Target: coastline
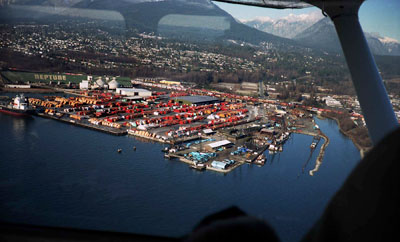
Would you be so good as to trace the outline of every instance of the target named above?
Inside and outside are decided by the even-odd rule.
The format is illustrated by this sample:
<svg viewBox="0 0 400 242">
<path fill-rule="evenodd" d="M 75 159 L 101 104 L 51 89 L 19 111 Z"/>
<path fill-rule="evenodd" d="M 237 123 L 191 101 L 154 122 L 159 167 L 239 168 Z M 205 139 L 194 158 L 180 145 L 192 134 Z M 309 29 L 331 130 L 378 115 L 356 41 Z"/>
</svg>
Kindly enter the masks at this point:
<svg viewBox="0 0 400 242">
<path fill-rule="evenodd" d="M 4 88 L 0 88 L 0 92 L 7 93 L 60 93 L 63 91 L 60 91 L 52 89 L 46 88 L 6 88 L 2 87 Z"/>
<path fill-rule="evenodd" d="M 342 129 L 340 121 L 336 117 L 322 116 L 322 117 L 331 119 L 336 121 L 337 124 L 339 128 L 339 130 L 342 134 L 351 139 L 354 145 L 356 146 L 360 153 L 361 158 L 363 158 L 367 152 L 372 148 L 370 147 L 365 147 L 361 145 L 358 143 L 356 138 L 348 132 L 346 132 Z"/>
</svg>

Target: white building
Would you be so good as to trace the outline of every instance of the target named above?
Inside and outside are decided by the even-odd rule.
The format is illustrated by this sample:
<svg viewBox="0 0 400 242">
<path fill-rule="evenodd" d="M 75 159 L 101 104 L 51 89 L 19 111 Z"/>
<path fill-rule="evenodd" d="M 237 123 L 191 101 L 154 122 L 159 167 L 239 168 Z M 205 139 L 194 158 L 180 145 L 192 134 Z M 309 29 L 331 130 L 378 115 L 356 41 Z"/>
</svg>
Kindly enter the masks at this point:
<svg viewBox="0 0 400 242">
<path fill-rule="evenodd" d="M 82 81 L 79 85 L 80 89 L 85 89 L 85 90 L 89 89 L 90 85 L 89 86 L 89 81 L 87 80 L 82 80 Z"/>
<path fill-rule="evenodd" d="M 325 97 L 321 100 L 325 101 L 326 105 L 330 107 L 338 107 L 338 108 L 342 107 L 342 103 L 341 105 L 340 101 L 337 100 L 332 97 L 328 96 L 326 97 Z"/>
<path fill-rule="evenodd" d="M 114 78 L 112 81 L 108 83 L 109 90 L 110 89 L 116 89 L 120 87 L 120 85 Z"/>
<path fill-rule="evenodd" d="M 152 96 L 152 92 L 148 90 L 144 89 L 134 88 L 116 88 L 116 93 L 117 93 L 121 95 L 131 96 L 146 97 Z"/>
<path fill-rule="evenodd" d="M 222 141 L 217 141 L 206 145 L 209 146 L 205 148 L 208 148 L 210 150 L 217 149 L 223 147 L 233 145 L 231 144 L 233 143 L 228 140 L 220 140 Z"/>
<path fill-rule="evenodd" d="M 97 80 L 94 84 L 93 83 L 92 89 L 95 88 L 95 89 L 99 88 L 101 89 L 106 88 L 109 86 L 100 78 L 98 79 Z"/>
</svg>

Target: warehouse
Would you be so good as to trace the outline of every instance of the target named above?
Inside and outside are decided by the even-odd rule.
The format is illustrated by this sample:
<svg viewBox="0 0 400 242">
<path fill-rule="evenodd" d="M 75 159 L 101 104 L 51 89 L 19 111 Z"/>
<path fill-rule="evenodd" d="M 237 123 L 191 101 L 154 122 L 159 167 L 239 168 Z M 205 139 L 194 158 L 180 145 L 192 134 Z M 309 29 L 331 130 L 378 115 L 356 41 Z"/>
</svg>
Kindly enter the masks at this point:
<svg viewBox="0 0 400 242">
<path fill-rule="evenodd" d="M 218 103 L 221 101 L 217 98 L 208 96 L 182 96 L 180 97 L 175 98 L 175 102 L 177 102 L 181 104 L 198 105 L 202 105 Z"/>
<path fill-rule="evenodd" d="M 211 164 L 212 167 L 219 169 L 224 169 L 222 170 L 226 169 L 227 165 L 228 164 L 223 162 L 217 161 L 213 161 Z"/>
<path fill-rule="evenodd" d="M 148 90 L 144 89 L 134 88 L 116 88 L 116 93 L 122 95 L 130 96 L 147 97 L 152 96 L 152 92 Z"/>
<path fill-rule="evenodd" d="M 229 147 L 233 145 L 233 143 L 228 140 L 221 140 L 223 141 L 219 141 L 211 143 L 207 145 L 206 149 L 211 151 L 216 150 L 220 148 L 227 147 Z"/>
</svg>

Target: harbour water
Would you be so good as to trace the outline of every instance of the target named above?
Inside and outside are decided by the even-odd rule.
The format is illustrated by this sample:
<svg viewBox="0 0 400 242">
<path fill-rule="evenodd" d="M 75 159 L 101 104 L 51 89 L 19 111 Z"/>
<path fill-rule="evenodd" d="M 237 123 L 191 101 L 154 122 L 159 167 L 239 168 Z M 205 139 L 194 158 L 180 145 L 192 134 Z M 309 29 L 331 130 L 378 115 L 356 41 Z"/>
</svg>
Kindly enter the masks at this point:
<svg viewBox="0 0 400 242">
<path fill-rule="evenodd" d="M 309 176 L 309 171 L 314 169 L 316 157 L 323 142 L 321 141 L 308 162 L 312 137 L 294 133 L 284 146 L 284 151 L 273 156 L 267 155 L 268 160 L 265 166 L 244 165 L 225 175 L 211 171 L 199 172 L 188 168 L 186 164 L 176 161 L 163 159 L 162 144 L 145 142 L 129 136 L 118 137 L 43 118 L 35 117 L 26 119 L 0 114 L 0 220 L 8 222 L 136 233 L 178 237 L 187 234 L 205 216 L 233 205 L 238 206 L 247 213 L 266 220 L 277 232 L 282 241 L 298 241 L 316 221 L 331 197 L 338 189 L 360 159 L 360 154 L 351 141 L 340 133 L 335 121 L 315 119 L 321 130 L 331 139 L 321 166 L 313 176 Z M 122 149 L 122 153 L 117 153 L 118 148 Z"/>
</svg>

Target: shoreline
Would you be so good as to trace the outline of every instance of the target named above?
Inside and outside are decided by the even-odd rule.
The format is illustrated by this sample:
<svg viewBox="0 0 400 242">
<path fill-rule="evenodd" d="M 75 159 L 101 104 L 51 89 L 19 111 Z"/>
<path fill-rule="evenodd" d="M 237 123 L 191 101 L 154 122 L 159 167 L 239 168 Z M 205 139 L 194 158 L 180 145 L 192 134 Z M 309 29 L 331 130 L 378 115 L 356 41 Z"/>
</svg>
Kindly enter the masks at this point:
<svg viewBox="0 0 400 242">
<path fill-rule="evenodd" d="M 323 116 L 325 118 L 331 119 L 335 121 L 336 121 L 337 125 L 338 125 L 339 129 L 340 132 L 347 137 L 352 140 L 353 144 L 356 146 L 360 153 L 361 159 L 365 156 L 365 154 L 371 149 L 368 147 L 364 147 L 358 143 L 355 137 L 351 135 L 347 132 L 344 131 L 341 127 L 340 121 L 335 117 L 331 117 Z"/>
<path fill-rule="evenodd" d="M 0 88 L 0 93 L 62 93 L 62 91 L 54 90 L 56 89 L 40 88 Z"/>
<path fill-rule="evenodd" d="M 88 124 L 78 122 L 75 120 L 68 120 L 55 116 L 51 116 L 46 114 L 40 113 L 36 114 L 35 115 L 35 116 L 48 119 L 51 119 L 65 123 L 74 125 L 80 127 L 89 129 L 106 133 L 117 136 L 122 136 L 127 134 L 128 132 L 126 131 L 115 129 L 105 126 L 99 126 Z"/>
</svg>

